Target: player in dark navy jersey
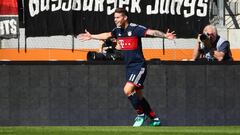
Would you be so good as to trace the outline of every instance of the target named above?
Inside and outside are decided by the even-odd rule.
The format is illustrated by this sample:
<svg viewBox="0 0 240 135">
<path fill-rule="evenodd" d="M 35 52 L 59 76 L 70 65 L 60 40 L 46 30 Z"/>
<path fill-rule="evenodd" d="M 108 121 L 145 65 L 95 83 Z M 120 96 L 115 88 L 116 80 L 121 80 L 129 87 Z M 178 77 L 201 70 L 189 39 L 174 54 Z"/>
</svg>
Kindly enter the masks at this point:
<svg viewBox="0 0 240 135">
<path fill-rule="evenodd" d="M 142 52 L 142 48 L 141 37 L 144 37 L 147 29 L 144 27 L 136 24 L 130 23 L 125 29 L 120 27 L 117 27 L 112 30 L 112 36 L 116 38 L 117 38 L 118 43 L 120 46 L 121 50 L 122 50 L 125 57 L 125 61 L 127 66 L 127 68 L 138 68 L 138 69 L 145 65 L 145 60 Z"/>
<path fill-rule="evenodd" d="M 170 39 L 174 39 L 175 37 L 174 31 L 169 33 L 169 29 L 166 33 L 160 32 L 162 31 L 156 30 L 148 29 L 143 26 L 136 24 L 128 22 L 128 14 L 126 10 L 122 8 L 116 8 L 114 15 L 114 20 L 116 27 L 111 32 L 107 32 L 99 34 L 91 34 L 86 29 L 85 33 L 79 34 L 80 40 L 84 41 L 93 39 L 104 40 L 110 37 L 113 37 L 117 39 L 117 44 L 116 49 L 121 50 L 123 54 L 126 65 L 126 83 L 124 87 L 124 92 L 130 101 L 137 113 L 138 114 L 133 125 L 135 127 L 142 126 L 147 118 L 150 118 L 150 126 L 158 126 L 161 124 L 160 120 L 155 113 L 151 108 L 147 100 L 143 96 L 141 90 L 143 87 L 143 83 L 146 77 L 147 69 L 144 57 L 142 50 L 142 45 L 141 38 L 147 36 L 147 35 L 152 36 L 165 38 Z"/>
</svg>

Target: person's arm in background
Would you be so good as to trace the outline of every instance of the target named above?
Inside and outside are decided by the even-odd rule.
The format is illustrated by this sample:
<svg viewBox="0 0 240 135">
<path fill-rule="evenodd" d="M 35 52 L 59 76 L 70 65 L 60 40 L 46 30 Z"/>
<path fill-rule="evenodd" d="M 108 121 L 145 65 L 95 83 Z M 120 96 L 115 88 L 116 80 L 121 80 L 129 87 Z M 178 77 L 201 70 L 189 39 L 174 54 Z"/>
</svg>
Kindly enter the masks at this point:
<svg viewBox="0 0 240 135">
<path fill-rule="evenodd" d="M 216 50 L 212 50 L 213 52 L 212 51 L 214 58 L 215 58 L 219 61 L 222 61 L 224 57 L 225 53 L 223 52 L 218 51 Z"/>
<path fill-rule="evenodd" d="M 98 34 L 93 34 L 89 33 L 86 29 L 85 32 L 86 33 L 82 33 L 78 35 L 80 40 L 83 41 L 94 39 L 101 40 L 105 40 L 111 37 L 112 36 L 111 32 L 107 32 Z"/>
<path fill-rule="evenodd" d="M 219 48 L 219 50 L 211 50 L 214 52 L 212 52 L 214 57 L 219 61 L 222 61 L 225 55 L 226 52 L 227 54 L 228 49 L 229 45 L 230 47 L 229 42 L 223 42 Z"/>
<path fill-rule="evenodd" d="M 193 56 L 191 60 L 192 61 L 196 61 L 196 59 L 198 59 L 200 54 L 199 51 L 200 47 L 200 43 L 198 42 L 195 46 L 193 50 Z"/>
</svg>

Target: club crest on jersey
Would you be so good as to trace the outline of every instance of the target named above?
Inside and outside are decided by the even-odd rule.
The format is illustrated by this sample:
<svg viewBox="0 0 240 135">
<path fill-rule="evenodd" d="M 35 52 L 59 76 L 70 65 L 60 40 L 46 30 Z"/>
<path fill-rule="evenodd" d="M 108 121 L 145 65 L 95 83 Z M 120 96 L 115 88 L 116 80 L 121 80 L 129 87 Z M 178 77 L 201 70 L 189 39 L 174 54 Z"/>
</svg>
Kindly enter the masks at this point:
<svg viewBox="0 0 240 135">
<path fill-rule="evenodd" d="M 132 32 L 130 31 L 128 31 L 128 36 L 132 36 Z"/>
</svg>

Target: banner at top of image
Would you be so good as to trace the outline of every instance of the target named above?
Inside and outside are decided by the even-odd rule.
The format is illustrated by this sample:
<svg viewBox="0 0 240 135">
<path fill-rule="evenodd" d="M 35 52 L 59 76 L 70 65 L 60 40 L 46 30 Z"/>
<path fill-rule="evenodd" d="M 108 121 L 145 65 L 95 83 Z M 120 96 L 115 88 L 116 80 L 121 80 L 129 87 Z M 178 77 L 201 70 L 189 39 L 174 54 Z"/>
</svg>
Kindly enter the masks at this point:
<svg viewBox="0 0 240 135">
<path fill-rule="evenodd" d="M 111 31 L 115 27 L 113 17 L 114 10 L 118 7 L 123 7 L 130 13 L 129 18 L 131 22 L 143 25 L 149 28 L 165 31 L 168 29 L 176 31 L 178 37 L 190 38 L 195 37 L 204 26 L 209 23 L 208 10 L 209 12 L 209 0 L 25 0 L 25 8 L 26 36 L 40 36 L 63 35 L 75 35 L 87 29 L 93 33 L 97 33 Z"/>
</svg>

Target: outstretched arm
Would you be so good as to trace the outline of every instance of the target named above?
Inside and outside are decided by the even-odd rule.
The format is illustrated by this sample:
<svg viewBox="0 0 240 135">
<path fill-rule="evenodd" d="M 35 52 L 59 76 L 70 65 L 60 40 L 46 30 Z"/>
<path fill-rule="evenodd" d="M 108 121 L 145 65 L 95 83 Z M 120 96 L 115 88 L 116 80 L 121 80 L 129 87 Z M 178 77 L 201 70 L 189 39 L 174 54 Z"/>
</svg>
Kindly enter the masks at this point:
<svg viewBox="0 0 240 135">
<path fill-rule="evenodd" d="M 146 31 L 146 34 L 152 36 L 156 37 L 160 37 L 169 39 L 173 39 L 177 37 L 176 36 L 175 31 L 169 32 L 169 28 L 166 33 L 160 32 L 162 31 L 149 29 Z"/>
<path fill-rule="evenodd" d="M 82 33 L 78 35 L 79 39 L 82 41 L 84 41 L 94 39 L 101 40 L 105 40 L 112 36 L 111 33 L 112 32 L 108 32 L 97 34 L 93 34 L 89 33 L 86 29 L 85 32 L 86 33 Z"/>
</svg>

